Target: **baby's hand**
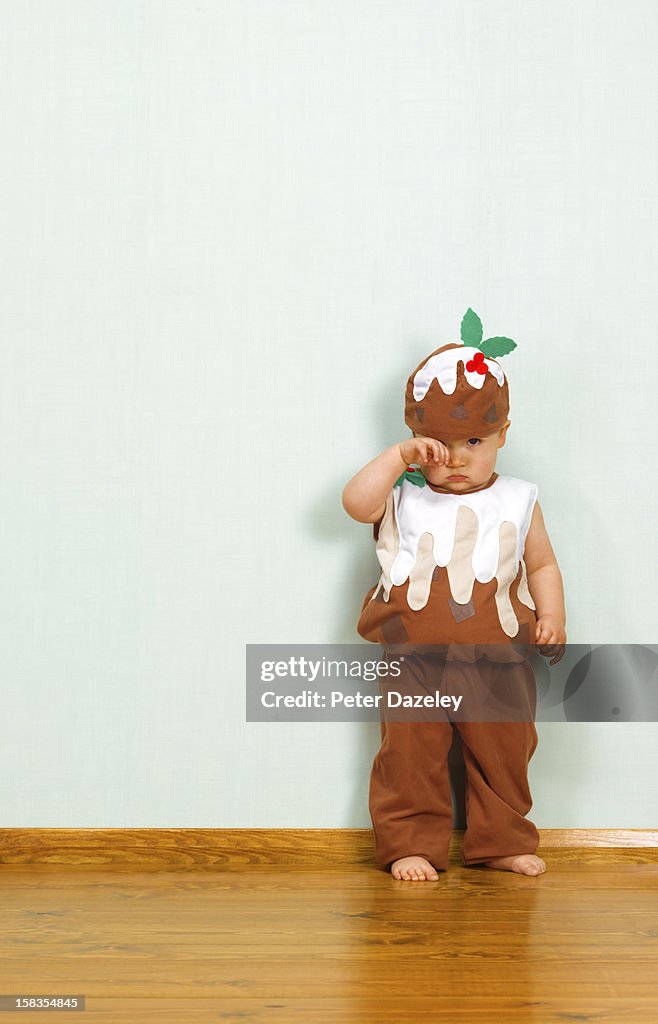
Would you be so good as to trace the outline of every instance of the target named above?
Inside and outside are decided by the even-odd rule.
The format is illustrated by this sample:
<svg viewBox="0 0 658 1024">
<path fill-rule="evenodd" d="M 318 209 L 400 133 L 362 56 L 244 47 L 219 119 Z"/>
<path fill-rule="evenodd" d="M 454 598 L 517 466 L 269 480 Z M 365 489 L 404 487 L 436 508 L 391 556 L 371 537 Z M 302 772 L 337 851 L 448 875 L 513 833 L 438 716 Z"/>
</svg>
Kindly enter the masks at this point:
<svg viewBox="0 0 658 1024">
<path fill-rule="evenodd" d="M 421 465 L 435 464 L 442 465 L 448 461 L 449 453 L 446 446 L 436 439 L 427 437 L 414 437 L 399 444 L 400 455 L 407 465 L 414 463 Z"/>
<path fill-rule="evenodd" d="M 553 665 L 560 661 L 566 650 L 566 632 L 564 627 L 555 617 L 548 615 L 543 615 L 537 620 L 536 629 L 536 645 L 543 645 L 538 647 L 539 653 L 550 659 L 549 664 Z"/>
</svg>

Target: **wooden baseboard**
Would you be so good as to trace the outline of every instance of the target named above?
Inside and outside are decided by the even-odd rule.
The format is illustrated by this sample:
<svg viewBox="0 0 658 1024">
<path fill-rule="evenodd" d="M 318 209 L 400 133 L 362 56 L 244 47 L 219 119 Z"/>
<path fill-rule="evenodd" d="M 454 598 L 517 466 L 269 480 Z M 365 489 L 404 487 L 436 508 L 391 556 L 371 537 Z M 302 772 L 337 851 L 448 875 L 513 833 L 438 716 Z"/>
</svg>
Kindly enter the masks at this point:
<svg viewBox="0 0 658 1024">
<path fill-rule="evenodd" d="M 278 865 L 335 866 L 353 864 L 374 864 L 372 831 L 368 829 L 181 829 L 155 828 L 98 829 L 17 828 L 0 830 L 0 866 L 41 865 L 171 871 L 178 870 L 221 870 L 258 865 Z M 621 860 L 642 863 L 658 863 L 658 830 L 645 829 L 540 829 L 540 853 L 550 852 L 560 860 Z M 455 829 L 451 846 L 451 861 L 459 862 L 463 831 Z"/>
</svg>

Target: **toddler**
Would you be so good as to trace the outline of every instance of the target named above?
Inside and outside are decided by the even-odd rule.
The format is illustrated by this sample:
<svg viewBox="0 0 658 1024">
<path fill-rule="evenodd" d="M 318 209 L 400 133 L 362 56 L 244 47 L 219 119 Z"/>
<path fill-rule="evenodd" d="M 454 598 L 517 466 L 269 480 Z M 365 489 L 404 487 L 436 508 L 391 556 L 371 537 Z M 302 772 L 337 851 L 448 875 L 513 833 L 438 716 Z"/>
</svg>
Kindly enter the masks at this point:
<svg viewBox="0 0 658 1024">
<path fill-rule="evenodd" d="M 562 578 L 545 526 L 535 484 L 495 472 L 496 459 L 510 426 L 508 384 L 497 358 L 517 347 L 509 338 L 482 339 L 481 319 L 469 308 L 461 324 L 462 344 L 446 344 L 426 357 L 407 380 L 404 418 L 414 436 L 384 450 L 349 481 L 343 492 L 343 507 L 354 520 L 373 524 L 382 576 L 365 597 L 357 628 L 361 637 L 388 647 L 405 644 L 405 668 L 424 682 L 438 670 L 450 682 L 451 663 L 438 655 L 414 656 L 414 645 L 464 644 L 469 645 L 531 644 L 554 663 L 564 653 L 566 619 Z M 369 803 L 377 861 L 399 880 L 435 880 L 446 867 L 453 822 L 447 761 L 455 727 L 461 733 L 466 771 L 467 826 L 462 853 L 463 862 L 538 876 L 547 868 L 536 852 L 539 833 L 526 816 L 532 805 L 527 776 L 527 765 L 537 745 L 533 703 L 528 722 L 453 722 L 446 716 L 430 722 L 381 722 L 381 745 L 372 765 Z M 529 659 L 496 665 L 496 679 L 516 692 L 536 684 Z"/>
</svg>

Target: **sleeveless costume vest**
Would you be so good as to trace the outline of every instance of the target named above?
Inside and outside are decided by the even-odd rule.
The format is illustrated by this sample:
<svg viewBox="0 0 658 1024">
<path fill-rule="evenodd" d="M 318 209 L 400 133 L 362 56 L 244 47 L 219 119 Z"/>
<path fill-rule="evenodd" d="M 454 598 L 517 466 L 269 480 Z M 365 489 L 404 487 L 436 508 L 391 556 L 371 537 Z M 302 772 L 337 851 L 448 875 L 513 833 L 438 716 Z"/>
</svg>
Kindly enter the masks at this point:
<svg viewBox="0 0 658 1024">
<path fill-rule="evenodd" d="M 385 645 L 404 644 L 469 644 L 534 643 L 536 620 L 534 603 L 528 588 L 524 558 L 525 543 L 538 491 L 537 485 L 515 477 L 494 475 L 492 484 L 471 494 L 447 493 L 435 490 L 418 470 L 405 473 L 388 495 L 382 520 L 374 527 L 381 573 L 379 581 L 366 595 L 356 629 L 364 639 Z"/>
</svg>

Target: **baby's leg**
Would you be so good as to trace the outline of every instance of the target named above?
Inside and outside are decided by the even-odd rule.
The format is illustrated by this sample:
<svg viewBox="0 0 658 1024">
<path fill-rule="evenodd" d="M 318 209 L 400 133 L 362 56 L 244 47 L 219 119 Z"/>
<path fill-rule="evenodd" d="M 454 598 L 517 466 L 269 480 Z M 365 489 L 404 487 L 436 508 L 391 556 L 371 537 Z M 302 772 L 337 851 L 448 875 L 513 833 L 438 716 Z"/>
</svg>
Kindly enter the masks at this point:
<svg viewBox="0 0 658 1024">
<path fill-rule="evenodd" d="M 490 867 L 533 875 L 546 871 L 546 865 L 535 855 L 539 842 L 539 833 L 534 824 L 526 816 L 532 805 L 527 773 L 527 763 L 536 744 L 534 723 L 462 723 L 461 727 L 466 773 L 467 828 L 463 846 L 463 861 L 468 865 L 483 863 Z"/>
<path fill-rule="evenodd" d="M 370 779 L 369 806 L 374 832 L 376 859 L 381 866 L 391 865 L 392 876 L 406 880 L 433 878 L 436 871 L 447 869 L 449 848 L 452 832 L 452 804 L 447 763 L 448 752 L 453 740 L 452 726 L 448 721 L 398 722 L 381 722 L 382 744 L 373 761 Z"/>
<path fill-rule="evenodd" d="M 533 805 L 527 774 L 528 763 L 537 747 L 537 734 L 534 722 L 535 682 L 531 665 L 526 661 L 503 665 L 482 663 L 469 668 L 464 680 L 477 684 L 471 690 L 479 692 L 481 700 L 487 692 L 497 693 L 509 702 L 509 707 L 527 717 L 526 721 L 473 721 L 456 723 L 462 738 L 466 773 L 466 800 L 468 824 L 463 847 L 464 864 L 484 864 L 489 867 L 537 876 L 546 870 L 546 865 L 535 853 L 539 844 L 539 832 L 526 816 Z"/>
</svg>

